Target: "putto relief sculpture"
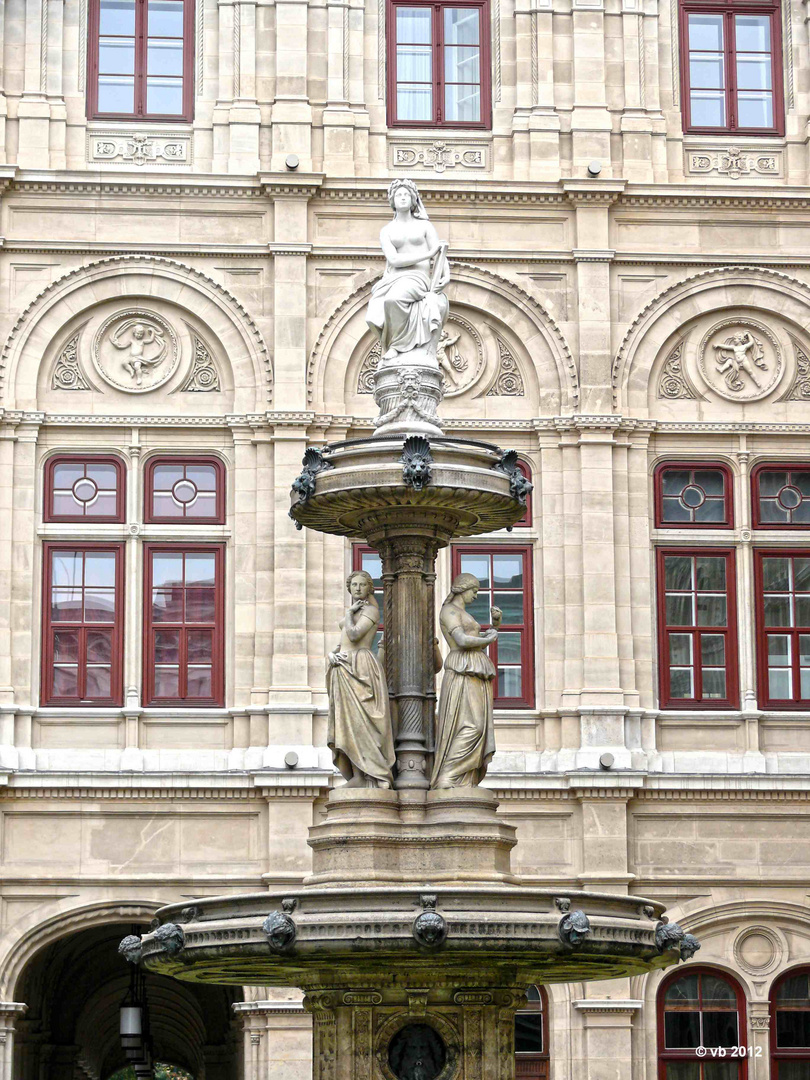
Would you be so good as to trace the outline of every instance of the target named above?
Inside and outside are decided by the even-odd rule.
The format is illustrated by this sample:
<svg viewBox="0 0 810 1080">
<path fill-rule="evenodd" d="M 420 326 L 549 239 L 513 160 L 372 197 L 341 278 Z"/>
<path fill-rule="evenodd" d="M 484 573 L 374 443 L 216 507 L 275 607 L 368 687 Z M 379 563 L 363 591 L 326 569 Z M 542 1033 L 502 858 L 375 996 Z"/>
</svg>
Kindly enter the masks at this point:
<svg viewBox="0 0 810 1080">
<path fill-rule="evenodd" d="M 485 631 L 465 607 L 475 601 L 480 587 L 478 579 L 468 573 L 462 573 L 453 580 L 450 594 L 441 606 L 440 619 L 442 633 L 451 650 L 444 662 L 444 674 L 439 703 L 437 745 L 431 782 L 432 789 L 477 786 L 483 779 L 495 751 L 493 711 L 495 667 L 485 650 L 496 640 L 502 617 L 501 609 L 491 608 L 492 629 Z"/>
<path fill-rule="evenodd" d="M 446 242 L 441 241 L 429 219 L 415 184 L 408 179 L 392 181 L 387 197 L 395 218 L 380 232 L 380 243 L 386 259 L 386 271 L 373 288 L 366 321 L 380 336 L 381 355 L 374 378 L 374 397 L 381 411 L 376 422 L 376 435 L 420 434 L 438 436 L 443 433 L 435 412 L 442 397 L 443 374 L 436 356 L 448 312 L 448 301 L 443 291 L 450 278 Z"/>
<path fill-rule="evenodd" d="M 698 365 L 701 376 L 709 388 L 721 397 L 736 402 L 748 402 L 762 399 L 775 391 L 784 373 L 783 355 L 778 338 L 770 328 L 752 319 L 727 319 L 712 327 L 704 336 L 698 350 Z"/>
<path fill-rule="evenodd" d="M 329 704 L 327 744 L 331 749 L 335 765 L 346 780 L 348 787 L 371 787 L 388 788 L 392 786 L 392 770 L 395 760 L 392 729 L 386 681 L 372 647 L 380 619 L 379 608 L 373 592 L 373 581 L 366 571 L 354 571 L 346 582 L 352 601 L 340 623 L 341 635 L 339 649 L 328 654 L 326 679 Z"/>
<path fill-rule="evenodd" d="M 174 331 L 170 324 L 155 312 L 138 310 L 127 310 L 116 314 L 105 320 L 95 335 L 92 357 L 96 370 L 109 385 L 128 392 L 143 393 L 157 388 L 167 382 L 177 369 L 179 358 L 178 342 Z"/>
</svg>

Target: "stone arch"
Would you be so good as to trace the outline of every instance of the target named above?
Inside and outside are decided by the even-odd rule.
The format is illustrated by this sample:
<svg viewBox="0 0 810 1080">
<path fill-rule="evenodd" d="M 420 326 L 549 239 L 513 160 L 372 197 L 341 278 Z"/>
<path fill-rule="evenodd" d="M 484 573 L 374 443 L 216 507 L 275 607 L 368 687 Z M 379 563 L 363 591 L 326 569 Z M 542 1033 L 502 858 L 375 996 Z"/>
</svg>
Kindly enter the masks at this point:
<svg viewBox="0 0 810 1080">
<path fill-rule="evenodd" d="M 486 311 L 498 324 L 498 334 L 518 344 L 525 353 L 528 378 L 534 382 L 539 410 L 545 412 L 571 412 L 579 400 L 578 374 L 572 353 L 557 323 L 542 304 L 516 283 L 489 270 L 465 263 L 452 262 L 452 279 L 446 290 L 452 306 L 474 307 L 477 299 L 480 311 L 486 299 Z M 307 397 L 309 406 L 319 411 L 343 413 L 345 409 L 345 393 L 334 390 L 337 377 L 329 387 L 326 375 L 327 366 L 339 369 L 341 378 L 356 360 L 358 347 L 369 334 L 363 315 L 373 285 L 380 278 L 379 274 L 363 282 L 338 305 L 321 329 L 311 352 L 307 369 Z"/>
<path fill-rule="evenodd" d="M 800 334 L 810 318 L 810 285 L 785 273 L 761 267 L 728 266 L 709 269 L 672 283 L 642 308 L 628 328 L 614 358 L 612 374 L 614 408 L 636 415 L 645 415 L 648 409 L 648 393 L 653 368 L 666 346 L 677 340 L 679 331 L 690 322 L 710 312 L 739 307 L 778 315 Z"/>
<path fill-rule="evenodd" d="M 9 333 L 0 356 L 0 395 L 18 407 L 30 407 L 35 396 L 31 389 L 45 353 L 70 321 L 79 322 L 81 315 L 103 301 L 118 299 L 125 305 L 129 296 L 151 296 L 171 304 L 203 324 L 202 336 L 215 339 L 232 372 L 236 410 L 253 411 L 266 407 L 271 398 L 273 377 L 271 358 L 260 329 L 250 314 L 231 292 L 208 275 L 189 265 L 169 258 L 147 255 L 119 255 L 99 260 L 69 271 L 44 288 L 22 312 Z"/>
</svg>

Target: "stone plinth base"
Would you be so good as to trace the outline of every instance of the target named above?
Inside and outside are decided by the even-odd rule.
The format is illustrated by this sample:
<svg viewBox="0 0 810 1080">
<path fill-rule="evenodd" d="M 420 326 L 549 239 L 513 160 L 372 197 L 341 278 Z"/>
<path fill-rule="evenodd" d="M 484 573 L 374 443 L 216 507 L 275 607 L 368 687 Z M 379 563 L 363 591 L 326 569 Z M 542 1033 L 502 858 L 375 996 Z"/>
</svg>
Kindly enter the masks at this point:
<svg viewBox="0 0 810 1080">
<path fill-rule="evenodd" d="M 340 788 L 330 792 L 325 823 L 311 827 L 309 843 L 313 850 L 313 874 L 304 882 L 308 886 L 348 886 L 352 884 L 416 883 L 420 885 L 478 883 L 518 883 L 510 868 L 510 851 L 516 845 L 515 828 L 502 822 L 496 815 L 497 801 L 490 791 L 479 788 L 458 788 L 429 791 L 358 788 Z"/>
</svg>

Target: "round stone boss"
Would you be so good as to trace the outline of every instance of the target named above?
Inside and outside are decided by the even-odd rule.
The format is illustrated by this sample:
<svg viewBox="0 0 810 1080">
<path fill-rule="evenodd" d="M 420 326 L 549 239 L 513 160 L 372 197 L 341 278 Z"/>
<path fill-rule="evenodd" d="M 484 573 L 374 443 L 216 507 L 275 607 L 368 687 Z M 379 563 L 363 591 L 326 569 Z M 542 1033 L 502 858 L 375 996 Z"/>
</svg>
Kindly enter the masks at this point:
<svg viewBox="0 0 810 1080">
<path fill-rule="evenodd" d="M 388 1065 L 397 1080 L 434 1080 L 441 1076 L 447 1062 L 447 1049 L 441 1036 L 435 1028 L 425 1022 L 411 1022 L 400 1028 L 391 1039 L 388 1048 Z"/>
<path fill-rule="evenodd" d="M 175 331 L 165 318 L 153 311 L 144 309 L 126 309 L 115 313 L 106 319 L 95 334 L 92 351 L 93 364 L 99 375 L 111 386 L 130 393 L 145 393 L 164 385 L 178 369 L 179 349 Z"/>
<path fill-rule="evenodd" d="M 770 927 L 759 925 L 745 927 L 737 936 L 733 945 L 733 956 L 738 967 L 752 975 L 764 975 L 774 970 L 781 964 L 785 951 L 785 946 L 780 935 Z"/>
</svg>

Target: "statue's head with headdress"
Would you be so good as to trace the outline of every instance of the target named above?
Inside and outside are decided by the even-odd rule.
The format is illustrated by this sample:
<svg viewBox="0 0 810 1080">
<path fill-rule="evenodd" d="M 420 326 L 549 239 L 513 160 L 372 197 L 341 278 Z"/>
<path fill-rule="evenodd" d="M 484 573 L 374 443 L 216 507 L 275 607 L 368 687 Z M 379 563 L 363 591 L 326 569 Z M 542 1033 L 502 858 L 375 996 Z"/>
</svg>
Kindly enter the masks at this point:
<svg viewBox="0 0 810 1080">
<path fill-rule="evenodd" d="M 411 202 L 411 213 L 415 218 L 428 219 L 428 215 L 418 191 L 416 184 L 412 180 L 405 178 L 392 180 L 388 190 L 388 202 L 393 212 L 396 213 L 395 198 L 396 193 L 402 189 L 408 192 Z"/>
</svg>

